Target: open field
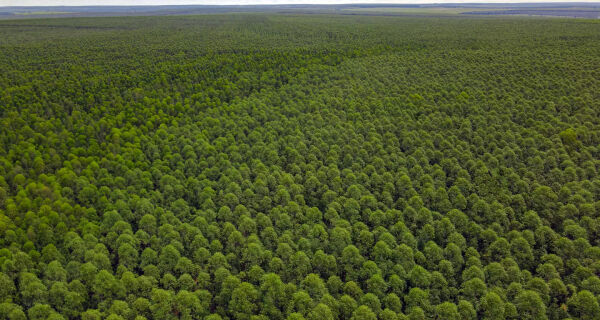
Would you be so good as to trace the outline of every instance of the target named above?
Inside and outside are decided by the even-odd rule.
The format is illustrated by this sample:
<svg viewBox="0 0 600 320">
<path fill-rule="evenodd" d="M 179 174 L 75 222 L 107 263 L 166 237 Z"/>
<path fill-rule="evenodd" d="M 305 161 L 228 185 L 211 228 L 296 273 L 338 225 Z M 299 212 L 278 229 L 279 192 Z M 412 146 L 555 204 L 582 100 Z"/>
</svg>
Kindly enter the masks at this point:
<svg viewBox="0 0 600 320">
<path fill-rule="evenodd" d="M 12 14 L 19 16 L 26 16 L 45 15 L 60 15 L 72 13 L 74 12 L 60 11 L 29 11 L 27 12 L 15 12 Z"/>
<path fill-rule="evenodd" d="M 0 19 L 59 17 L 92 17 L 115 16 L 148 16 L 171 15 L 215 14 L 233 13 L 238 12 L 255 13 L 266 12 L 284 14 L 331 14 L 354 15 L 390 15 L 413 16 L 446 16 L 462 14 L 487 16 L 492 15 L 532 15 L 595 18 L 600 14 L 600 3 L 556 3 L 514 4 L 489 4 L 473 3 L 471 4 L 453 4 L 435 5 L 429 4 L 415 5 L 372 4 L 316 5 L 268 5 L 246 6 L 241 5 L 227 6 L 196 5 L 166 6 L 81 6 L 43 7 L 0 7 Z"/>
<path fill-rule="evenodd" d="M 577 9 L 569 8 L 567 9 L 529 9 L 531 10 L 526 9 L 504 10 L 503 9 L 489 10 L 468 11 L 462 12 L 463 14 L 482 15 L 516 15 L 539 16 L 557 17 L 578 18 L 596 19 L 600 19 L 600 9 Z"/>
<path fill-rule="evenodd" d="M 501 9 L 478 8 L 468 7 L 422 7 L 416 8 L 394 7 L 385 7 L 354 8 L 345 8 L 341 10 L 342 12 L 365 13 L 395 14 L 410 15 L 454 15 L 473 12 L 488 12 L 491 14 L 496 10 L 503 10 Z"/>
</svg>

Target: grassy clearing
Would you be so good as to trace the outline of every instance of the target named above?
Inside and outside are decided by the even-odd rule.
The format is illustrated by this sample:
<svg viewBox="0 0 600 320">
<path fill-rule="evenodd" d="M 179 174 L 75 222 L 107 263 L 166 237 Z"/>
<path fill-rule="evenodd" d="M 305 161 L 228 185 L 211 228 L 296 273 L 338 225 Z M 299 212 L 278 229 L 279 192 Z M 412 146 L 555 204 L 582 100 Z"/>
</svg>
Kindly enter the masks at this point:
<svg viewBox="0 0 600 320">
<path fill-rule="evenodd" d="M 501 10 L 499 9 L 492 9 L 484 8 L 486 9 L 472 8 L 437 7 L 419 8 L 413 8 L 391 7 L 378 7 L 376 8 L 351 8 L 341 10 L 346 11 L 365 13 L 377 13 L 400 14 L 423 15 L 457 15 L 468 12 L 481 11 L 488 11 Z"/>
</svg>

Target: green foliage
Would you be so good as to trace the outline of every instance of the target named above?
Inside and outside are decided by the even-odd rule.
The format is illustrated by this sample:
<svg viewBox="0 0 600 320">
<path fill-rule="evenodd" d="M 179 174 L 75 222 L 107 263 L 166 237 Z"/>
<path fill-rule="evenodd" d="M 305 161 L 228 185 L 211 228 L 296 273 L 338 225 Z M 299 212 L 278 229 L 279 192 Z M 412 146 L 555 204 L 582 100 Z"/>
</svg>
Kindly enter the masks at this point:
<svg viewBox="0 0 600 320">
<path fill-rule="evenodd" d="M 0 319 L 232 319 L 251 320 L 274 319 L 600 319 L 600 272 L 600 108 L 600 23 L 584 20 L 505 18 L 426 18 L 329 15 L 283 15 L 257 13 L 195 16 L 85 18 L 0 21 Z"/>
</svg>

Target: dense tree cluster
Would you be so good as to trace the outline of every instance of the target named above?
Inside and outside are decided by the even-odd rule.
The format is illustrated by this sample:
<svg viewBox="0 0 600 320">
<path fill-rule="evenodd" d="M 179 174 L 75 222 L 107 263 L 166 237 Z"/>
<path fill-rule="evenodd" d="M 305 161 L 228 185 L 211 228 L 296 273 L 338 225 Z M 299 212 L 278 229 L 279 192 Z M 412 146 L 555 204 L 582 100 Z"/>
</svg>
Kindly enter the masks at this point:
<svg viewBox="0 0 600 320">
<path fill-rule="evenodd" d="M 233 14 L 232 15 L 0 21 L 0 319 L 241 319 L 324 319 L 379 320 L 410 319 L 600 319 L 600 116 L 600 23 L 584 20 L 539 19 L 419 18 Z"/>
</svg>

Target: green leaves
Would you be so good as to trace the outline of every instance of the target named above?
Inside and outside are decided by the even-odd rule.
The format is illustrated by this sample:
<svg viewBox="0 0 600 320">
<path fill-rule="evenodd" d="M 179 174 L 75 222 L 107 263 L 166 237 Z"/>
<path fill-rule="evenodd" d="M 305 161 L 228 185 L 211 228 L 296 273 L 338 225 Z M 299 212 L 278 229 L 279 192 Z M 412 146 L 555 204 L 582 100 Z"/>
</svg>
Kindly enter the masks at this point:
<svg viewBox="0 0 600 320">
<path fill-rule="evenodd" d="M 272 15 L 258 14 L 0 21 L 0 256 L 0 318 L 156 319 L 519 319 L 598 319 L 600 232 L 597 209 L 600 196 L 597 97 L 599 91 L 597 23 L 541 19 L 502 19 L 420 18 L 342 15 Z"/>
</svg>

